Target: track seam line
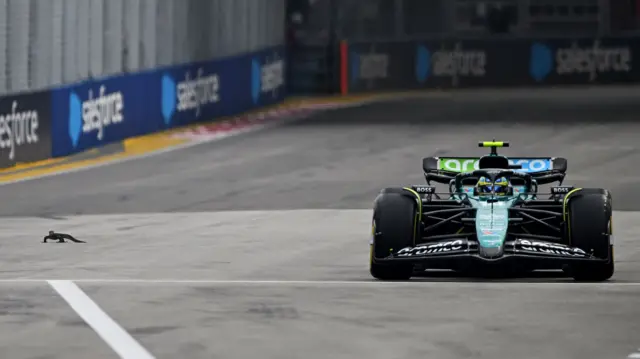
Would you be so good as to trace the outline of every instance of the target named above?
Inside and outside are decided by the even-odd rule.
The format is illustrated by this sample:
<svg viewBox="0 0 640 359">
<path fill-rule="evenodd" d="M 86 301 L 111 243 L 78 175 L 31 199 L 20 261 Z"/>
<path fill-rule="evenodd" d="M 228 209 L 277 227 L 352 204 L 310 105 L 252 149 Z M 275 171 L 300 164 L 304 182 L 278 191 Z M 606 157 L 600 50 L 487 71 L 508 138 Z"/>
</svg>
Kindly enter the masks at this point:
<svg viewBox="0 0 640 359">
<path fill-rule="evenodd" d="M 156 359 L 107 314 L 87 295 L 73 282 L 68 280 L 49 280 L 48 283 L 69 305 L 111 348 L 123 359 Z"/>
</svg>

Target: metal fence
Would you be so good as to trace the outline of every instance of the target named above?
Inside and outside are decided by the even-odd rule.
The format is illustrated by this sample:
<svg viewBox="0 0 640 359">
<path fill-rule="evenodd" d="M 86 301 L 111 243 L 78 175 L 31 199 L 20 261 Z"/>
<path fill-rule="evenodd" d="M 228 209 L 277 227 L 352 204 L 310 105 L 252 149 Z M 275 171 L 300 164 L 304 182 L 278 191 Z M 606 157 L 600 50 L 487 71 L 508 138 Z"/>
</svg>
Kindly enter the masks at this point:
<svg viewBox="0 0 640 359">
<path fill-rule="evenodd" d="M 336 37 L 355 41 L 390 40 L 406 40 L 448 36 L 480 37 L 495 36 L 488 30 L 487 20 L 490 9 L 498 7 L 504 10 L 511 23 L 508 33 L 499 36 L 523 37 L 536 36 L 603 36 L 637 32 L 640 12 L 635 7 L 640 2 L 633 0 L 314 0 L 308 10 L 307 33 L 326 33 L 330 26 Z"/>
<path fill-rule="evenodd" d="M 115 74 L 229 56 L 280 44 L 284 41 L 285 0 L 0 0 L 0 94 L 21 92 Z"/>
</svg>

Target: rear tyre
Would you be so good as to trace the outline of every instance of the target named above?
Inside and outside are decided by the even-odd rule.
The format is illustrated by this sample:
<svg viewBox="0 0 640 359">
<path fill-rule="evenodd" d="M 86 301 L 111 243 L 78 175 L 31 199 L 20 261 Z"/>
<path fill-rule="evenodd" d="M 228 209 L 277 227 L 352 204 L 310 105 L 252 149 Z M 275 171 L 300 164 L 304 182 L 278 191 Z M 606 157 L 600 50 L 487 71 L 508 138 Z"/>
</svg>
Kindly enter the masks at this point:
<svg viewBox="0 0 640 359">
<path fill-rule="evenodd" d="M 373 277 L 382 280 L 407 280 L 411 278 L 414 267 L 411 263 L 377 263 L 375 258 L 383 258 L 388 256 L 392 250 L 396 251 L 403 248 L 413 246 L 414 242 L 414 235 L 417 229 L 417 205 L 412 198 L 400 193 L 383 193 L 376 200 L 373 217 L 372 239 L 370 261 L 370 272 Z"/>
<path fill-rule="evenodd" d="M 590 263 L 575 263 L 570 266 L 569 271 L 572 277 L 578 281 L 605 281 L 612 277 L 614 273 L 613 245 L 610 239 L 612 231 L 612 201 L 610 192 L 603 189 L 582 189 L 570 197 L 567 207 L 568 215 L 568 232 L 571 245 L 577 247 L 602 259 L 606 259 L 606 262 Z"/>
</svg>

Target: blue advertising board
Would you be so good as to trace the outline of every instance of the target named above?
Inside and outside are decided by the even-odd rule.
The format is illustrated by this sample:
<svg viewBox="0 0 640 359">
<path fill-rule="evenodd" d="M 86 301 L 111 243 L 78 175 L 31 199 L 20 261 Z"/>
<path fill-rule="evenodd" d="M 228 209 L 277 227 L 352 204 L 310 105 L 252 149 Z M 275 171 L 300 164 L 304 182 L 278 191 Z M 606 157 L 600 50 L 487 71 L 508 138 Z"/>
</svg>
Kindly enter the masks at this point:
<svg viewBox="0 0 640 359">
<path fill-rule="evenodd" d="M 529 58 L 527 60 L 530 79 L 537 85 L 570 83 L 575 84 L 604 84 L 637 82 L 640 78 L 640 62 L 637 55 L 639 45 L 638 38 L 580 38 L 578 39 L 535 39 L 531 41 L 528 51 Z"/>
<path fill-rule="evenodd" d="M 147 106 L 153 106 L 153 98 L 148 91 L 148 86 L 153 75 L 148 73 L 127 76 L 122 76 L 105 79 L 101 81 L 90 81 L 75 85 L 54 90 L 52 96 L 53 125 L 52 129 L 53 143 L 52 153 L 54 157 L 66 155 L 123 139 L 129 137 L 151 132 L 160 129 L 159 125 L 150 118 L 146 118 Z"/>
<path fill-rule="evenodd" d="M 280 101 L 284 98 L 286 89 L 285 82 L 286 73 L 285 68 L 285 51 L 283 47 L 279 47 L 256 53 L 250 58 L 251 62 L 251 77 L 250 81 L 251 97 L 251 102 L 252 106 L 260 106 L 269 105 Z"/>
<path fill-rule="evenodd" d="M 235 114 L 256 107 L 268 105 L 281 101 L 284 97 L 284 48 L 272 48 L 264 51 L 217 61 L 193 64 L 166 69 L 160 72 L 159 83 L 154 87 L 161 89 L 160 100 L 161 117 L 166 127 L 173 127 Z"/>
<path fill-rule="evenodd" d="M 577 85 L 597 85 L 640 82 L 640 38 L 625 37 L 589 38 L 458 38 L 430 38 L 422 40 L 357 42 L 349 44 L 348 62 L 346 67 L 349 77 L 349 91 L 353 93 L 438 88 L 450 88 Z"/>
<path fill-rule="evenodd" d="M 128 138 L 201 121 L 208 121 L 220 117 L 233 115 L 255 108 L 280 102 L 285 97 L 284 74 L 285 60 L 284 47 L 276 47 L 257 52 L 211 61 L 175 66 L 139 73 L 89 81 L 54 90 L 52 96 L 53 130 L 53 148 L 52 153 L 54 157 L 64 156 Z"/>
</svg>

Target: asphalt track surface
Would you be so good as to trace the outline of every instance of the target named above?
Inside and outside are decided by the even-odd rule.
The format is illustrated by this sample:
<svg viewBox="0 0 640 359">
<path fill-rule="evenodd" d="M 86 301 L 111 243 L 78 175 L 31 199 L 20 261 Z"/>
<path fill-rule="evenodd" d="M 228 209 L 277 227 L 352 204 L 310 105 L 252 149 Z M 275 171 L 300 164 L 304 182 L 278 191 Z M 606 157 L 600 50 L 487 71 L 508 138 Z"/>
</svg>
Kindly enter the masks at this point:
<svg viewBox="0 0 640 359">
<path fill-rule="evenodd" d="M 637 183 L 640 179 L 638 142 L 640 94 L 639 90 L 613 89 L 592 91 L 494 92 L 431 95 L 326 112 L 293 124 L 134 161 L 0 187 L 1 210 L 0 350 L 6 358 L 116 358 L 116 354 L 45 281 L 29 281 L 24 279 L 73 279 L 97 304 L 157 358 L 496 358 L 625 358 L 640 347 L 640 268 L 635 259 L 640 255 Z M 617 272 L 609 283 L 578 284 L 569 279 L 540 275 L 530 278 L 486 281 L 441 275 L 415 279 L 407 283 L 373 282 L 367 271 L 368 239 L 372 201 L 380 187 L 422 183 L 421 158 L 430 155 L 481 155 L 478 140 L 509 140 L 512 145 L 504 154 L 562 156 L 569 159 L 568 183 L 611 189 L 614 198 Z M 72 233 L 88 244 L 45 245 L 38 243 L 49 228 Z"/>
</svg>

